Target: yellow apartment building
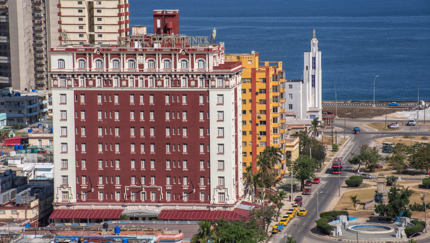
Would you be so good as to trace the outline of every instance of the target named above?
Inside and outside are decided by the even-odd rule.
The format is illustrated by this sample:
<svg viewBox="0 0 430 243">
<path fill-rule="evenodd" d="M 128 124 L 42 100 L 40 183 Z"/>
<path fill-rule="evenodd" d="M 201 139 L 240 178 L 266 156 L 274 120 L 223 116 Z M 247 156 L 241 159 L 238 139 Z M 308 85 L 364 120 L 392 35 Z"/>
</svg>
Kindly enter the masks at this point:
<svg viewBox="0 0 430 243">
<path fill-rule="evenodd" d="M 226 54 L 226 60 L 231 61 L 240 61 L 245 68 L 242 74 L 242 133 L 243 171 L 246 171 L 246 166 L 252 166 L 253 172 L 257 171 L 256 163 L 257 161 L 257 156 L 263 152 L 266 146 L 274 146 L 282 149 L 282 162 L 275 167 L 280 177 L 286 173 L 286 163 L 287 159 L 295 160 L 299 155 L 299 137 L 289 137 L 285 116 L 286 108 L 286 87 L 285 72 L 282 68 L 282 62 L 259 62 L 259 52 L 252 52 L 249 54 Z"/>
</svg>

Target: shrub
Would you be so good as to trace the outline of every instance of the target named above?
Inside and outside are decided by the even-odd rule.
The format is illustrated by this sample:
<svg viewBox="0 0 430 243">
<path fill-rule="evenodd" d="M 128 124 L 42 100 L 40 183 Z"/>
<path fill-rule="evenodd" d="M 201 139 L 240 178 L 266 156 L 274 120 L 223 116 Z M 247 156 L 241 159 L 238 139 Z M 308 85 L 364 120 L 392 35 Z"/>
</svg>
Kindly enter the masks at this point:
<svg viewBox="0 0 430 243">
<path fill-rule="evenodd" d="M 337 152 L 339 149 L 339 145 L 337 144 L 333 144 L 332 147 L 332 152 Z"/>
<path fill-rule="evenodd" d="M 403 138 L 410 138 L 410 135 L 404 135 Z"/>
<path fill-rule="evenodd" d="M 415 220 L 411 220 L 410 222 L 415 225 L 420 224 L 422 224 L 422 226 L 425 226 L 425 222 L 423 221 Z"/>
<path fill-rule="evenodd" d="M 429 137 L 424 136 L 420 139 L 425 140 L 429 139 L 427 138 Z"/>
<path fill-rule="evenodd" d="M 349 216 L 348 212 L 346 211 L 327 211 L 329 212 L 324 212 L 320 214 L 320 219 L 319 219 L 316 221 L 317 225 L 317 227 L 322 233 L 329 234 L 332 228 L 332 226 L 327 223 L 333 220 L 335 220 L 338 215 L 344 215 Z"/>
<path fill-rule="evenodd" d="M 363 178 L 360 176 L 352 176 L 347 180 L 345 180 L 345 184 L 346 182 L 347 186 L 352 187 L 357 187 L 361 185 L 363 181 Z"/>
<path fill-rule="evenodd" d="M 422 232 L 424 228 L 424 225 L 420 223 L 417 224 L 413 226 L 407 227 L 405 228 L 405 232 L 407 236 L 408 237 L 409 237 L 414 234 L 420 232 Z"/>
<path fill-rule="evenodd" d="M 422 180 L 422 184 L 425 186 L 427 187 L 425 188 L 429 188 L 430 186 L 430 178 L 423 178 Z"/>
<path fill-rule="evenodd" d="M 395 185 L 396 182 L 398 178 L 394 176 L 388 176 L 386 177 L 387 185 L 391 186 L 394 185 Z"/>
</svg>

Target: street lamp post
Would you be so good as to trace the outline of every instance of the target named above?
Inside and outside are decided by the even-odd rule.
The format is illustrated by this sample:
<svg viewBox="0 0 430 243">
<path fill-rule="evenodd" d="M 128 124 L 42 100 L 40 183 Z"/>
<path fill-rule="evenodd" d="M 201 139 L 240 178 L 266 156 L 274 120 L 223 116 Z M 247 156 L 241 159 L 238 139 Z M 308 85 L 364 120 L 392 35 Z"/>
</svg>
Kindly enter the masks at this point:
<svg viewBox="0 0 430 243">
<path fill-rule="evenodd" d="M 337 94 L 335 85 L 333 85 L 333 86 L 335 90 L 335 107 L 336 113 L 335 111 L 336 115 L 335 113 L 335 118 L 338 118 L 337 113 Z"/>
<path fill-rule="evenodd" d="M 323 193 L 323 191 L 318 191 L 316 192 L 317 196 L 317 206 L 316 204 L 317 212 L 317 217 L 319 217 L 319 213 L 318 206 L 319 205 L 318 200 L 318 195 L 319 193 Z"/>
<path fill-rule="evenodd" d="M 424 227 L 425 233 L 427 233 L 427 229 L 426 231 L 427 226 L 426 215 L 427 217 L 426 210 L 426 194 L 428 193 L 424 193 L 424 199 L 425 213 L 425 229 Z M 423 196 L 423 194 L 419 194 L 422 196 Z"/>
<path fill-rule="evenodd" d="M 373 95 L 373 107 L 375 107 L 375 84 L 376 78 L 380 75 L 376 75 L 374 79 L 374 88 L 373 92 L 374 90 Z"/>
</svg>

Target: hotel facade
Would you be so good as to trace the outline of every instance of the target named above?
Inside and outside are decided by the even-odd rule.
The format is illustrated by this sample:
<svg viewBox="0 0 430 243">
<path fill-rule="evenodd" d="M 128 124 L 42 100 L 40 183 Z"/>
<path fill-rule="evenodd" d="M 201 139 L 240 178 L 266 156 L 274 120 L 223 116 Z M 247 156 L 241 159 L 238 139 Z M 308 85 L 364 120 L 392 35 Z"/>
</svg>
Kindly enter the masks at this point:
<svg viewBox="0 0 430 243">
<path fill-rule="evenodd" d="M 224 60 L 225 43 L 204 42 L 194 43 L 198 38 L 191 38 L 179 34 L 179 10 L 154 10 L 154 34 L 124 37 L 120 40 L 127 45 L 105 47 L 85 45 L 81 47 L 65 46 L 51 49 L 51 68 L 53 107 L 54 140 L 55 190 L 54 209 L 116 209 L 141 210 L 183 209 L 232 209 L 243 195 L 242 172 L 242 99 L 241 76 L 243 69 L 240 62 L 229 62 Z"/>
</svg>

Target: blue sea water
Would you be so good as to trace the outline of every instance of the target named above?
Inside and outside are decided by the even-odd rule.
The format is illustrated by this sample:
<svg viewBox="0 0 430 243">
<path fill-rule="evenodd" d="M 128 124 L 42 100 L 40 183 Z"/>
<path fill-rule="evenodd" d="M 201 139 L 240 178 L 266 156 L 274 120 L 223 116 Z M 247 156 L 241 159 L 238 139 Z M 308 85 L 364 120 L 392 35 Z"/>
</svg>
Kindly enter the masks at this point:
<svg viewBox="0 0 430 243">
<path fill-rule="evenodd" d="M 335 95 L 333 85 L 336 85 L 338 100 L 373 100 L 373 82 L 376 75 L 376 100 L 417 100 L 418 86 L 420 99 L 430 100 L 430 0 L 298 0 L 176 0 L 176 6 L 180 14 L 180 33 L 188 35 L 209 36 L 213 28 L 217 28 L 217 41 L 226 43 L 226 53 L 248 53 L 253 50 L 260 52 L 260 61 L 282 61 L 287 79 L 300 79 L 303 73 L 303 51 L 310 51 L 310 41 L 312 29 L 316 29 L 316 35 L 319 41 L 319 49 L 322 53 L 323 100 L 334 100 Z M 174 9 L 175 0 L 130 0 L 131 25 L 148 25 L 148 32 L 153 32 L 152 9 Z"/>
</svg>

